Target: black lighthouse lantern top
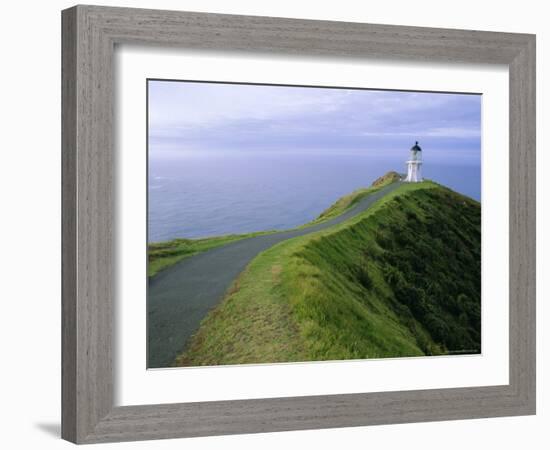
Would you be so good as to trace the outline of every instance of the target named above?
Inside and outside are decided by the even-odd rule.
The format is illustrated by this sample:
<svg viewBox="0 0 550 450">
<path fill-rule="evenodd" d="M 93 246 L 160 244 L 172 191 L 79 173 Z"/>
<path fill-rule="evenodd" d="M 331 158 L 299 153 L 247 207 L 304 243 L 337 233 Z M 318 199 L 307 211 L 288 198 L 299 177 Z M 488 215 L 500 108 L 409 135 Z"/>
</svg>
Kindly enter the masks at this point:
<svg viewBox="0 0 550 450">
<path fill-rule="evenodd" d="M 414 146 L 412 148 L 411 146 L 411 151 L 416 152 L 422 151 L 421 147 L 418 145 L 418 141 L 416 141 Z"/>
</svg>

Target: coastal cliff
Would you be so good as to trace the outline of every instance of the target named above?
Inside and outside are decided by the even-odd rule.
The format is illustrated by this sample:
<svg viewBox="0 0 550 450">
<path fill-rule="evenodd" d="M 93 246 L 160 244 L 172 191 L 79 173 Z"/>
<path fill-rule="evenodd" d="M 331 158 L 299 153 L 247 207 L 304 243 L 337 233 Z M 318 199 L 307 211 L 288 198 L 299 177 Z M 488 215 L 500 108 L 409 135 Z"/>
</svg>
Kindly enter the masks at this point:
<svg viewBox="0 0 550 450">
<path fill-rule="evenodd" d="M 469 353 L 479 353 L 481 349 L 481 208 L 479 203 L 435 183 L 426 181 L 421 183 L 403 184 L 376 202 L 373 207 L 339 224 L 324 230 L 281 242 L 256 256 L 234 282 L 219 305 L 206 316 L 175 364 L 185 366 L 297 361 L 355 359 Z M 377 187 L 399 181 L 399 174 L 391 173 L 377 180 L 370 189 L 360 190 L 341 199 L 319 217 L 318 222 L 352 208 L 357 199 L 370 195 Z"/>
</svg>

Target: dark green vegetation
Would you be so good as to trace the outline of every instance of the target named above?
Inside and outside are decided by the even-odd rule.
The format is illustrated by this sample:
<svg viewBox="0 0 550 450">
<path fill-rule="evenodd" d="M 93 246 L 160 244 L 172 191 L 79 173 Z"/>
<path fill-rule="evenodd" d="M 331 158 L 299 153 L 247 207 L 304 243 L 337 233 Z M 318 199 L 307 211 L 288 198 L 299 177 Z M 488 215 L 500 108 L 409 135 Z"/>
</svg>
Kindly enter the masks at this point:
<svg viewBox="0 0 550 450">
<path fill-rule="evenodd" d="M 148 276 L 153 276 L 162 270 L 184 259 L 194 255 L 232 242 L 265 233 L 253 233 L 234 235 L 230 235 L 199 239 L 177 239 L 156 243 L 152 243 L 148 245 Z"/>
<path fill-rule="evenodd" d="M 205 365 L 414 356 L 480 352 L 480 313 L 481 271 L 480 267 L 481 219 L 479 203 L 431 182 L 403 185 L 377 202 L 373 207 L 342 223 L 322 231 L 281 242 L 256 257 L 234 283 L 223 301 L 206 316 L 184 353 L 177 358 L 176 365 Z M 332 207 L 341 211 L 349 208 L 353 198 L 343 207 Z"/>
<path fill-rule="evenodd" d="M 431 340 L 446 352 L 462 352 L 479 353 L 481 349 L 481 211 L 478 203 L 441 188 L 422 191 L 411 197 L 396 197 L 393 206 L 407 225 L 403 227 L 394 220 L 382 220 L 375 235 L 375 244 L 368 250 L 370 263 L 379 266 L 385 283 L 393 292 L 392 307 L 403 322 L 407 323 L 417 340 L 417 344 L 425 354 L 433 354 L 432 342 L 427 341 L 414 322 L 418 323 L 429 333 Z M 373 290 L 368 265 L 358 271 L 361 284 Z"/>
</svg>

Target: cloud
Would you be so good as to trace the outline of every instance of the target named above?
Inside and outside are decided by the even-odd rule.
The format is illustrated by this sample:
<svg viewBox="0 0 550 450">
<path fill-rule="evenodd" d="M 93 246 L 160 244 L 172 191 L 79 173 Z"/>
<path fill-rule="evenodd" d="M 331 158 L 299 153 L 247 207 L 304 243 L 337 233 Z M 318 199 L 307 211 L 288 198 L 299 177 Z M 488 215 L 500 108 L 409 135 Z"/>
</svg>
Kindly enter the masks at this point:
<svg viewBox="0 0 550 450">
<path fill-rule="evenodd" d="M 395 131 L 387 132 L 383 131 L 367 132 L 363 132 L 362 135 L 367 136 L 386 136 L 390 137 L 397 136 L 405 136 L 413 138 L 420 135 L 426 137 L 443 137 L 460 139 L 465 138 L 479 138 L 481 134 L 481 129 L 474 127 L 469 128 L 467 127 L 438 127 L 434 128 L 428 128 L 420 134 L 418 130 L 402 131 Z"/>
<path fill-rule="evenodd" d="M 149 130 L 151 155 L 161 151 L 182 152 L 288 150 L 308 150 L 341 151 L 345 149 L 401 149 L 410 147 L 411 141 L 419 140 L 429 147 L 442 151 L 460 148 L 479 152 L 481 143 L 481 96 L 474 95 L 388 91 L 271 86 L 184 82 L 150 81 L 149 86 Z"/>
</svg>

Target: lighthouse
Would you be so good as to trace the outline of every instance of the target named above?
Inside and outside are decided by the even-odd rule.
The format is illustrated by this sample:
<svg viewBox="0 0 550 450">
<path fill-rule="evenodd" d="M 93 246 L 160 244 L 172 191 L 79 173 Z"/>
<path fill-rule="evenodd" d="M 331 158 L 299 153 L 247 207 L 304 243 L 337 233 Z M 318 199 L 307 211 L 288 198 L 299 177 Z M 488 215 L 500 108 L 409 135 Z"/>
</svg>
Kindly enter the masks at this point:
<svg viewBox="0 0 550 450">
<path fill-rule="evenodd" d="M 410 150 L 410 156 L 408 161 L 406 162 L 407 166 L 407 175 L 405 179 L 406 182 L 422 182 L 422 174 L 421 170 L 422 164 L 422 150 L 417 140 L 415 144 Z"/>
</svg>

